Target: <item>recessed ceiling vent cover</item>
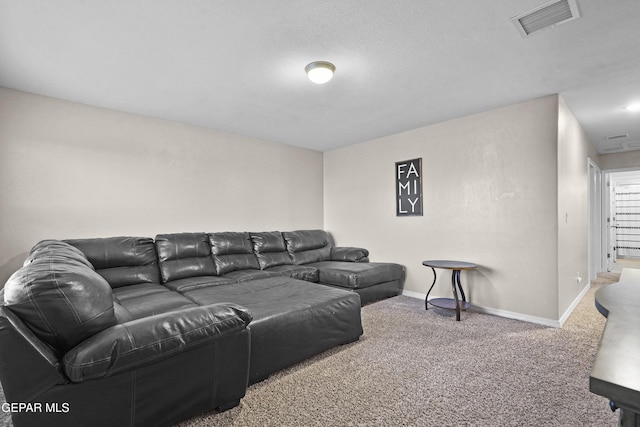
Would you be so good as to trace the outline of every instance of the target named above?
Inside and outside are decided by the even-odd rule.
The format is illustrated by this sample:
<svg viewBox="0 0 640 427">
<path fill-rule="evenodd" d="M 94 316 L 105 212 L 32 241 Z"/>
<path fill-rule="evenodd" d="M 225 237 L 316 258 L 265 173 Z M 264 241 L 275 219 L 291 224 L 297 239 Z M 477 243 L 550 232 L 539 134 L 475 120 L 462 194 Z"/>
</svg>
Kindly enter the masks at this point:
<svg viewBox="0 0 640 427">
<path fill-rule="evenodd" d="M 619 134 L 617 135 L 607 136 L 606 139 L 609 140 L 614 140 L 619 139 L 626 138 L 630 135 L 626 134 Z"/>
<path fill-rule="evenodd" d="M 576 0 L 554 0 L 535 9 L 512 18 L 511 19 L 518 30 L 522 37 L 527 37 L 537 32 L 554 26 L 563 23 L 576 19 L 580 17 L 577 6 Z"/>
</svg>

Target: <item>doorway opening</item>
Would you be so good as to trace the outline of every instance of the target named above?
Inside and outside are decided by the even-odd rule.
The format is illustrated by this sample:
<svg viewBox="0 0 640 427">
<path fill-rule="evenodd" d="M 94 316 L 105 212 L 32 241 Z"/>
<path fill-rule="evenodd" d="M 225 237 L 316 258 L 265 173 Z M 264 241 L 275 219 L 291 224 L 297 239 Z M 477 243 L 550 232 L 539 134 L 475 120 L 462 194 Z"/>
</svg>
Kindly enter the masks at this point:
<svg viewBox="0 0 640 427">
<path fill-rule="evenodd" d="M 606 266 L 607 271 L 621 272 L 623 268 L 640 268 L 640 169 L 605 172 L 604 201 L 603 205 L 605 212 Z"/>
</svg>

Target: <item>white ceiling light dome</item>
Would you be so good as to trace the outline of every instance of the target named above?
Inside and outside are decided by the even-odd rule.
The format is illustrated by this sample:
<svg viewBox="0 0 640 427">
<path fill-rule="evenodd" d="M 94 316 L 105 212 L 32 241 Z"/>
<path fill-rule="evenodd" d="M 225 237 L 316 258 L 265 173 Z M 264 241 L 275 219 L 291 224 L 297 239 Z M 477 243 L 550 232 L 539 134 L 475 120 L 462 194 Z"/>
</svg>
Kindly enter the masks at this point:
<svg viewBox="0 0 640 427">
<path fill-rule="evenodd" d="M 331 80 L 335 71 L 336 67 L 332 63 L 324 61 L 315 61 L 310 63 L 305 67 L 309 80 L 317 84 L 322 84 L 326 83 Z"/>
<path fill-rule="evenodd" d="M 625 110 L 633 112 L 637 112 L 640 111 L 640 102 L 634 102 L 636 103 L 632 103 L 626 106 L 625 105 Z"/>
</svg>

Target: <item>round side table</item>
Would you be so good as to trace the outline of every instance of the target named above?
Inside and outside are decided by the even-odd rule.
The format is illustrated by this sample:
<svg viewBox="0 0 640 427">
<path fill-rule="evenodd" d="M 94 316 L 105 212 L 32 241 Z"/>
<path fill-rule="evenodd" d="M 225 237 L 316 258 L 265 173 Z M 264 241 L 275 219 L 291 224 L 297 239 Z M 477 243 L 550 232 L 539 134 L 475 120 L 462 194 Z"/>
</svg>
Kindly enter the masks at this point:
<svg viewBox="0 0 640 427">
<path fill-rule="evenodd" d="M 473 263 L 448 260 L 428 260 L 422 262 L 423 265 L 431 268 L 434 276 L 433 282 L 425 298 L 425 310 L 427 310 L 429 303 L 436 307 L 456 310 L 456 320 L 460 322 L 460 312 L 467 309 L 469 305 L 460 282 L 460 274 L 461 270 L 472 270 L 477 268 L 477 265 Z M 431 300 L 427 299 L 436 282 L 436 268 L 452 270 L 452 288 L 454 299 L 448 298 L 435 298 Z M 461 301 L 458 297 L 458 289 L 461 296 Z"/>
</svg>

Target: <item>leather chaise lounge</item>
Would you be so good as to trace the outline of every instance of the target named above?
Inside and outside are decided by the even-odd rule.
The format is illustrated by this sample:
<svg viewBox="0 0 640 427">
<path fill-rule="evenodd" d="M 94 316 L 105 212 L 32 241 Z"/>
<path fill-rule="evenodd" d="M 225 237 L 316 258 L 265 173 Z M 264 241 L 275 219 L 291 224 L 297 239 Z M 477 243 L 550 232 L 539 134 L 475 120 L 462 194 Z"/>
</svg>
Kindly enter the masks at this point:
<svg viewBox="0 0 640 427">
<path fill-rule="evenodd" d="M 248 385 L 264 379 L 273 373 L 329 348 L 358 340 L 362 332 L 360 305 L 401 293 L 405 268 L 393 263 L 370 263 L 365 249 L 335 247 L 329 234 L 322 230 L 248 233 L 244 232 L 159 234 L 155 238 L 121 237 L 38 242 L 31 251 L 22 268 L 12 275 L 2 291 L 4 304 L 0 307 L 0 378 L 8 403 L 26 404 L 11 413 L 15 426 L 63 425 L 148 426 L 170 425 L 210 410 L 225 410 L 238 404 Z"/>
</svg>

